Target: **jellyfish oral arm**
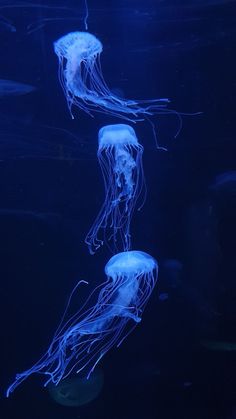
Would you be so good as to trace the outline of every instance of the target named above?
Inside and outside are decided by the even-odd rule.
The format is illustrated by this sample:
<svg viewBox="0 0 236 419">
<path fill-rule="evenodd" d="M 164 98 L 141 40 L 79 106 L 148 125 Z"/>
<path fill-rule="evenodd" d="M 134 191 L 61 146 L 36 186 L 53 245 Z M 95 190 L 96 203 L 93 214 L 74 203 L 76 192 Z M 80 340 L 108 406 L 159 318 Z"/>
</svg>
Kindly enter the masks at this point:
<svg viewBox="0 0 236 419">
<path fill-rule="evenodd" d="M 96 218 L 85 239 L 85 242 L 88 246 L 90 253 L 93 254 L 105 243 L 109 246 L 114 253 L 120 250 L 128 251 L 131 246 L 131 240 L 130 227 L 132 215 L 139 201 L 139 209 L 142 207 L 146 197 L 146 189 L 142 161 L 143 147 L 139 143 L 133 128 L 126 124 L 115 124 L 106 126 L 100 129 L 99 134 L 98 160 L 101 168 L 104 183 L 105 193 L 105 200 Z"/>
</svg>

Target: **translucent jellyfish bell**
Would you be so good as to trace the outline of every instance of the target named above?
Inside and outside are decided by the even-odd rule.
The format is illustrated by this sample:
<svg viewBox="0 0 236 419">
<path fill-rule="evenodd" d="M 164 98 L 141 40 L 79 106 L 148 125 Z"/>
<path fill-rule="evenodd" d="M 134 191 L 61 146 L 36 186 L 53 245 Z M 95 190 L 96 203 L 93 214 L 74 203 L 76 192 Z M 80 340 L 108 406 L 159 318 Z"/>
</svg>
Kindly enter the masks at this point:
<svg viewBox="0 0 236 419">
<path fill-rule="evenodd" d="M 115 281 L 120 277 L 125 276 L 135 275 L 135 276 L 143 274 L 151 274 L 156 267 L 156 261 L 151 256 L 144 252 L 140 251 L 129 251 L 127 252 L 122 252 L 115 255 L 108 262 L 105 267 L 105 272 L 107 276 L 111 278 Z"/>
<path fill-rule="evenodd" d="M 98 136 L 98 151 L 97 155 L 103 176 L 105 189 L 105 199 L 100 211 L 86 237 L 85 242 L 88 245 L 90 253 L 94 254 L 99 247 L 105 242 L 111 247 L 114 252 L 121 250 L 129 250 L 131 246 L 130 224 L 133 212 L 139 198 L 141 207 L 144 203 L 146 193 L 142 161 L 143 147 L 138 141 L 137 137 L 133 128 L 126 124 L 116 124 L 114 125 L 107 125 L 100 129 Z"/>
<path fill-rule="evenodd" d="M 76 407 L 84 405 L 89 403 L 98 397 L 98 396 L 102 390 L 104 382 L 104 378 L 103 371 L 98 367 L 91 376 L 89 380 L 87 380 L 86 376 L 82 377 L 78 376 L 70 377 L 62 381 L 57 385 L 50 383 L 48 386 L 49 393 L 54 400 L 61 405 L 66 406 L 72 406 Z"/>
<path fill-rule="evenodd" d="M 38 373 L 46 375 L 48 379 L 44 385 L 51 383 L 56 385 L 74 372 L 86 375 L 88 379 L 101 359 L 109 350 L 115 346 L 119 347 L 122 342 L 132 331 L 141 320 L 142 314 L 156 283 L 158 274 L 158 264 L 149 254 L 139 251 L 129 251 L 114 255 L 108 262 L 105 267 L 107 279 L 104 283 L 95 289 L 82 307 L 66 321 L 65 312 L 55 333 L 51 344 L 45 355 L 30 369 L 16 375 L 16 379 L 7 390 L 7 397 L 20 384 L 33 373 Z M 96 303 L 91 305 L 91 301 L 95 291 L 99 291 Z M 69 302 L 78 286 L 77 284 L 70 297 Z"/>
<path fill-rule="evenodd" d="M 7 96 L 18 96 L 27 94 L 32 92 L 36 90 L 36 87 L 35 87 L 31 85 L 14 81 L 10 80 L 2 79 L 0 79 L 0 98 Z"/>
<path fill-rule="evenodd" d="M 164 99 L 142 100 L 130 100 L 119 97 L 112 92 L 107 85 L 103 77 L 100 61 L 100 55 L 103 49 L 102 43 L 93 35 L 87 32 L 71 32 L 54 42 L 54 50 L 59 60 L 59 79 L 68 103 L 68 107 L 73 119 L 72 108 L 73 105 L 86 112 L 91 115 L 94 111 L 109 114 L 129 120 L 143 119 L 147 116 L 162 112 L 167 112 L 165 107 L 169 100 L 165 98 Z"/>
<path fill-rule="evenodd" d="M 236 171 L 232 170 L 233 171 L 229 171 L 218 174 L 215 178 L 213 183 L 210 185 L 210 189 L 216 193 L 217 194 L 223 193 L 223 195 L 228 194 L 236 195 Z"/>
<path fill-rule="evenodd" d="M 54 50 L 58 57 L 62 59 L 65 59 L 69 61 L 75 56 L 82 61 L 90 58 L 94 55 L 100 54 L 103 48 L 101 42 L 93 35 L 88 32 L 71 32 L 55 41 L 54 46 Z M 69 67 L 71 70 L 73 68 Z"/>
</svg>

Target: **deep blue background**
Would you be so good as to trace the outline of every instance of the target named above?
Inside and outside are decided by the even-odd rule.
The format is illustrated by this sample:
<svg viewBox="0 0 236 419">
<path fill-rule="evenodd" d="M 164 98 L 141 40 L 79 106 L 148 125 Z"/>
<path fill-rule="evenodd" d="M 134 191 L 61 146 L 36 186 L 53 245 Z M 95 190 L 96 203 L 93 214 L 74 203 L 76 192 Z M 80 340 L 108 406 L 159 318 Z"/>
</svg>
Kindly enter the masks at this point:
<svg viewBox="0 0 236 419">
<path fill-rule="evenodd" d="M 0 2 L 0 46 L 1 62 L 0 77 L 33 85 L 37 90 L 28 95 L 0 97 L 0 183 L 1 197 L 0 220 L 1 334 L 1 419 L 65 419 L 91 418 L 136 419 L 190 419 L 234 419 L 236 415 L 236 351 L 212 351 L 203 347 L 202 340 L 236 342 L 235 227 L 235 182 L 227 183 L 224 191 L 212 191 L 215 175 L 235 169 L 235 83 L 236 3 L 227 1 L 89 0 L 89 30 L 99 38 L 105 47 L 101 57 L 104 76 L 109 86 L 129 98 L 170 97 L 172 109 L 188 113 L 203 111 L 202 116 L 184 116 L 181 134 L 174 140 L 178 122 L 172 117 L 156 117 L 159 143 L 168 147 L 168 152 L 157 151 L 150 126 L 143 124 L 135 126 L 136 133 L 145 148 L 144 168 L 148 190 L 147 202 L 141 212 L 135 214 L 132 224 L 133 247 L 152 254 L 160 263 L 159 283 L 144 314 L 142 323 L 119 349 L 108 353 L 101 365 L 105 375 L 104 389 L 98 399 L 83 408 L 67 408 L 56 404 L 41 385 L 41 377 L 31 377 L 8 399 L 3 399 L 4 391 L 16 373 L 30 367 L 47 348 L 70 291 L 79 279 L 89 280 L 89 290 L 81 290 L 81 303 L 89 291 L 104 278 L 103 268 L 111 254 L 104 248 L 91 258 L 83 241 L 103 200 L 103 184 L 96 157 L 97 133 L 101 126 L 120 121 L 98 114 L 93 119 L 79 112 L 72 121 L 57 76 L 58 63 L 52 47 L 52 42 L 68 32 L 83 29 L 84 2 L 79 0 L 57 1 L 35 3 Z M 174 284 L 168 280 L 168 259 L 178 259 L 182 265 L 181 279 Z M 169 292 L 168 301 L 159 301 L 159 292 Z"/>
</svg>

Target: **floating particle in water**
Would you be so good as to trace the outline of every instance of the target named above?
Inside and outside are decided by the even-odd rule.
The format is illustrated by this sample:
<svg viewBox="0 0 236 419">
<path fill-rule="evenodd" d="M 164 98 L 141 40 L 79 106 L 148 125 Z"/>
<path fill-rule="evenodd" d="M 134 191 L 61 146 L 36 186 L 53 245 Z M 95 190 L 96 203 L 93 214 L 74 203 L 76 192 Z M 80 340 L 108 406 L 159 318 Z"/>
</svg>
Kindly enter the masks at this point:
<svg viewBox="0 0 236 419">
<path fill-rule="evenodd" d="M 159 298 L 160 301 L 165 301 L 169 299 L 169 294 L 167 292 L 163 292 L 161 293 L 160 293 L 158 298 Z"/>
</svg>

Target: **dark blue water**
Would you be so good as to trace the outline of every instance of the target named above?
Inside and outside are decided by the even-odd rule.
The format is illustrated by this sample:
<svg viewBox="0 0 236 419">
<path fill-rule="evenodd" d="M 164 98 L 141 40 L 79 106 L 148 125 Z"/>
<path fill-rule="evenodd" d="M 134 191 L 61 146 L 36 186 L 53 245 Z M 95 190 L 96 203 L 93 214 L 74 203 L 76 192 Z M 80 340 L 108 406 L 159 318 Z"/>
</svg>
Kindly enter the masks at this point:
<svg viewBox="0 0 236 419">
<path fill-rule="evenodd" d="M 98 113 L 94 119 L 79 111 L 72 121 L 57 75 L 58 63 L 52 47 L 54 41 L 66 33 L 84 29 L 85 3 L 79 0 L 36 2 L 20 2 L 0 1 L 0 41 L 1 63 L 0 78 L 20 84 L 0 84 L 0 185 L 1 195 L 0 218 L 1 334 L 1 419 L 93 419 L 147 419 L 234 419 L 236 415 L 236 326 L 235 241 L 236 231 L 235 122 L 236 64 L 235 59 L 236 29 L 235 2 L 215 0 L 199 1 L 111 0 L 103 1 L 88 0 L 88 29 L 105 45 L 101 58 L 104 76 L 110 88 L 127 98 L 144 98 L 167 97 L 171 100 L 170 108 L 189 115 L 182 117 L 183 126 L 177 138 L 178 120 L 170 116 L 154 117 L 159 143 L 168 148 L 167 152 L 157 150 L 150 125 L 141 122 L 134 128 L 144 148 L 144 165 L 148 194 L 143 210 L 135 213 L 132 222 L 133 248 L 148 252 L 159 261 L 159 280 L 143 316 L 143 321 L 119 349 L 112 349 L 100 364 L 104 375 L 104 385 L 101 393 L 95 400 L 81 407 L 64 407 L 54 401 L 39 376 L 32 376 L 7 399 L 3 396 L 16 373 L 28 368 L 46 351 L 64 308 L 66 299 L 79 279 L 89 280 L 89 292 L 104 279 L 104 266 L 112 254 L 105 247 L 94 256 L 89 255 L 84 239 L 101 205 L 104 195 L 102 179 L 96 156 L 98 130 L 104 125 L 123 121 Z M 81 288 L 78 304 L 82 303 L 88 291 Z M 195 111 L 203 114 L 194 117 Z"/>
</svg>

